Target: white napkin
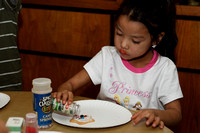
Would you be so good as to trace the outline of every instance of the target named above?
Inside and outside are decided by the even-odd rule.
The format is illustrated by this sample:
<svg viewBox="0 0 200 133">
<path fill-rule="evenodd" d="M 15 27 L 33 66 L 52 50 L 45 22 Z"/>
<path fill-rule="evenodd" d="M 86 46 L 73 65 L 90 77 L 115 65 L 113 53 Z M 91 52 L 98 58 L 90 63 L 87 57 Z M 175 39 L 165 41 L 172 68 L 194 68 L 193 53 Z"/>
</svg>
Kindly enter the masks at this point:
<svg viewBox="0 0 200 133">
<path fill-rule="evenodd" d="M 10 98 L 7 94 L 1 93 L 0 94 L 0 108 L 4 107 L 10 100 Z"/>
</svg>

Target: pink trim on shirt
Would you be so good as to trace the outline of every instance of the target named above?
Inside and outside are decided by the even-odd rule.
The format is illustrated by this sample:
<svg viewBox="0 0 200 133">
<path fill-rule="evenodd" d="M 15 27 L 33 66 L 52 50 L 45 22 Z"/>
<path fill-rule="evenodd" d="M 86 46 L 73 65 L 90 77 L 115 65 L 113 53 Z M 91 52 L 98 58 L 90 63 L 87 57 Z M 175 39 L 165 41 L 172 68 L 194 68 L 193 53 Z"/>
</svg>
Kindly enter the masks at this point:
<svg viewBox="0 0 200 133">
<path fill-rule="evenodd" d="M 136 68 L 129 63 L 128 61 L 121 58 L 123 63 L 124 64 L 126 68 L 135 73 L 143 73 L 147 71 L 151 68 L 152 68 L 154 64 L 155 64 L 157 60 L 159 55 L 158 52 L 157 53 L 154 49 L 153 51 L 153 55 L 154 53 L 152 60 L 143 68 Z"/>
</svg>

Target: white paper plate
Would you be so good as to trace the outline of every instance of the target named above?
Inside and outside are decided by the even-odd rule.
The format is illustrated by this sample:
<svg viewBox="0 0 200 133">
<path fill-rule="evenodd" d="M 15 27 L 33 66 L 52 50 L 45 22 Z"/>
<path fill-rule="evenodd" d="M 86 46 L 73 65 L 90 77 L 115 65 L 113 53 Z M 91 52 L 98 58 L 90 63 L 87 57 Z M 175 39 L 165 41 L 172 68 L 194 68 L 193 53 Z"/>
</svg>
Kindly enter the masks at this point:
<svg viewBox="0 0 200 133">
<path fill-rule="evenodd" d="M 10 100 L 10 98 L 7 94 L 1 93 L 0 94 L 0 108 L 4 107 Z"/>
<path fill-rule="evenodd" d="M 80 125 L 75 123 L 71 123 L 70 120 L 73 117 L 62 115 L 63 114 L 53 113 L 52 116 L 53 120 L 60 124 L 61 124 L 73 127 L 86 128 L 104 128 L 118 126 L 126 123 L 130 121 L 132 115 L 130 111 L 123 107 L 114 103 L 101 100 L 83 100 L 79 101 L 76 101 L 76 103 L 80 105 L 80 114 L 86 115 L 90 115 L 94 118 L 95 122 L 89 123 L 84 125 Z"/>
</svg>

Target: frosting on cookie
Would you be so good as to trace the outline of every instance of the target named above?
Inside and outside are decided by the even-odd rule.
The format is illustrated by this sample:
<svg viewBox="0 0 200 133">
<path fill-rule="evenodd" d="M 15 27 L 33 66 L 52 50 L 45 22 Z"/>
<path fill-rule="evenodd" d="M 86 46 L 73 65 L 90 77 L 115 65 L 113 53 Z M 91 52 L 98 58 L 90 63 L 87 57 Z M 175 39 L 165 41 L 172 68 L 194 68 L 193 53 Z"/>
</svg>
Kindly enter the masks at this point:
<svg viewBox="0 0 200 133">
<path fill-rule="evenodd" d="M 80 125 L 86 124 L 92 122 L 96 121 L 91 117 L 93 116 L 83 115 L 74 115 L 72 119 L 71 118 L 70 122 L 79 124 Z"/>
</svg>

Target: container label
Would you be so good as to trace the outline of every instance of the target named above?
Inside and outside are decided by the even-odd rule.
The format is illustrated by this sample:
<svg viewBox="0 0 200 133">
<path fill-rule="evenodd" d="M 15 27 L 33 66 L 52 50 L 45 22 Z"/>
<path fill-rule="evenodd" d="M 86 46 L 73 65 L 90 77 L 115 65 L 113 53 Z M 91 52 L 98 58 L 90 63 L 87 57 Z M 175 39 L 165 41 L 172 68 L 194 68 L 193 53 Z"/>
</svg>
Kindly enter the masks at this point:
<svg viewBox="0 0 200 133">
<path fill-rule="evenodd" d="M 39 128 L 47 128 L 52 126 L 52 117 L 51 102 L 51 93 L 43 94 L 37 94 L 33 93 L 33 107 L 35 112 L 37 113 L 38 125 Z"/>
</svg>

